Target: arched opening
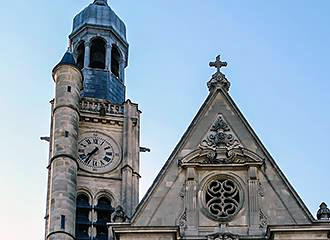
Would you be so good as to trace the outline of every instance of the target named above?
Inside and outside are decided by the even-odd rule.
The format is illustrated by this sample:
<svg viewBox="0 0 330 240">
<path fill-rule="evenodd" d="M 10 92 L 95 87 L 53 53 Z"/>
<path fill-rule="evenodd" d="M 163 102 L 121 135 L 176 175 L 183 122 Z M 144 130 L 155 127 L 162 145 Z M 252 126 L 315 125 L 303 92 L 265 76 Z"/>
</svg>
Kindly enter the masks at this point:
<svg viewBox="0 0 330 240">
<path fill-rule="evenodd" d="M 78 46 L 76 51 L 77 61 L 77 65 L 79 69 L 83 69 L 84 67 L 85 50 L 85 46 L 84 42 L 80 42 Z"/>
<path fill-rule="evenodd" d="M 90 220 L 89 219 L 89 215 L 91 210 L 91 206 L 89 202 L 89 198 L 86 194 L 82 193 L 81 193 L 77 195 L 76 206 L 76 239 L 79 240 L 89 239 L 89 228 L 91 224 Z"/>
<path fill-rule="evenodd" d="M 98 199 L 98 202 L 95 208 L 97 214 L 96 231 L 96 236 L 95 240 L 107 240 L 108 238 L 108 232 L 107 223 L 111 222 L 111 216 L 114 210 L 111 204 L 111 200 L 107 197 L 103 196 Z"/>
<path fill-rule="evenodd" d="M 121 57 L 120 53 L 118 49 L 115 45 L 112 46 L 111 55 L 111 71 L 115 76 L 119 78 L 120 72 L 120 61 Z"/>
<path fill-rule="evenodd" d="M 91 44 L 90 53 L 90 67 L 92 68 L 105 69 L 106 50 L 106 43 L 103 39 L 99 38 L 95 38 L 97 39 L 92 40 Z"/>
</svg>

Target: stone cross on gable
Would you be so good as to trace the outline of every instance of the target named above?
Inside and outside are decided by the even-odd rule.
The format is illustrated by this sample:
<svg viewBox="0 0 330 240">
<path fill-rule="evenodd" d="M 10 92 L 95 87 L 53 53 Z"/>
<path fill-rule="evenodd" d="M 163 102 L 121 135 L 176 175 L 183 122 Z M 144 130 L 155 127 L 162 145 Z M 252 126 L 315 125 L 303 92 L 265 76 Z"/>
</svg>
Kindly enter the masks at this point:
<svg viewBox="0 0 330 240">
<path fill-rule="evenodd" d="M 216 58 L 216 61 L 214 62 L 210 62 L 209 65 L 210 67 L 214 67 L 217 68 L 217 72 L 220 73 L 220 71 L 221 67 L 225 67 L 227 66 L 227 62 L 223 62 L 220 60 L 220 56 L 219 54 Z"/>
</svg>

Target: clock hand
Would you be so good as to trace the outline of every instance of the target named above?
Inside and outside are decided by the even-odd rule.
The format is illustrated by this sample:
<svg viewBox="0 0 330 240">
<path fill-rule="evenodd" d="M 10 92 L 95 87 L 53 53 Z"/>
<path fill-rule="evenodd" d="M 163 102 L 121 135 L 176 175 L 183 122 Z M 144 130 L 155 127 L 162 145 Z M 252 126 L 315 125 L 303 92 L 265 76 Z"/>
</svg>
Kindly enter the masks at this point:
<svg viewBox="0 0 330 240">
<path fill-rule="evenodd" d="M 90 161 L 88 161 L 92 155 L 96 153 L 99 149 L 98 147 L 95 147 L 95 149 L 89 153 L 88 152 L 87 157 L 84 161 L 85 161 L 88 165 Z"/>
</svg>

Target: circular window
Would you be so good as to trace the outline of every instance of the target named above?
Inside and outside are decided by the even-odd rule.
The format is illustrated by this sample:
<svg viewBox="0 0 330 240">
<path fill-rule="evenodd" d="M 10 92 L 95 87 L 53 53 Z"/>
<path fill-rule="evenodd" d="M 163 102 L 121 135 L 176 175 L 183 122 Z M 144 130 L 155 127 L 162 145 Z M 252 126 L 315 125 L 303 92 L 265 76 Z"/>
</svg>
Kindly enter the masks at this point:
<svg viewBox="0 0 330 240">
<path fill-rule="evenodd" d="M 202 201 L 204 205 L 204 210 L 207 215 L 213 219 L 222 221 L 227 220 L 237 214 L 240 209 L 241 209 L 243 200 L 243 193 L 240 186 L 233 178 L 226 175 L 219 175 L 206 182 L 203 188 L 202 197 Z"/>
</svg>

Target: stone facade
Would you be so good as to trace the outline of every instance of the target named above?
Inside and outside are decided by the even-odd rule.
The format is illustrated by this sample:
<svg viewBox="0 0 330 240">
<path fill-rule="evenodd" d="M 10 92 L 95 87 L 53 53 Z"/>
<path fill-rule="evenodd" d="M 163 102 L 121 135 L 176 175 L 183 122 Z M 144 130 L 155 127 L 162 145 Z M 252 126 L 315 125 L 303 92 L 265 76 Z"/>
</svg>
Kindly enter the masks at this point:
<svg viewBox="0 0 330 240">
<path fill-rule="evenodd" d="M 54 240 L 72 239 L 83 240 L 135 240 L 139 239 L 156 240 L 193 239 L 203 240 L 276 239 L 320 239 L 325 240 L 330 238 L 330 211 L 325 203 L 321 204 L 316 220 L 308 210 L 235 104 L 229 94 L 230 82 L 220 70 L 228 64 L 220 61 L 220 56 L 209 66 L 216 67 L 217 71 L 207 83 L 210 93 L 143 199 L 139 203 L 139 154 L 144 148 L 140 147 L 140 112 L 137 104 L 125 99 L 124 70 L 127 65 L 128 49 L 125 26 L 110 8 L 105 0 L 96 0 L 75 17 L 73 31 L 70 37 L 73 44 L 60 63 L 54 68 L 53 75 L 56 85 L 55 98 L 52 102 L 52 112 L 46 218 L 46 230 L 45 239 Z"/>
</svg>

